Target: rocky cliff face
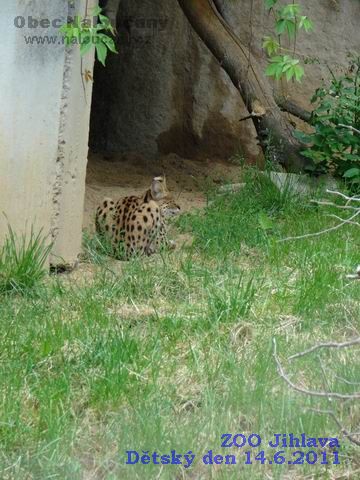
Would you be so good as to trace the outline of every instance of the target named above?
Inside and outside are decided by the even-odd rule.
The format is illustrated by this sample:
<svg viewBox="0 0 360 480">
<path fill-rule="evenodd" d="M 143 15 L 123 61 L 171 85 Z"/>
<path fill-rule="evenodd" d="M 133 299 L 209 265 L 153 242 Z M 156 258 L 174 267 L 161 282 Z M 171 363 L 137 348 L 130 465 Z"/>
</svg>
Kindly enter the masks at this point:
<svg viewBox="0 0 360 480">
<path fill-rule="evenodd" d="M 251 123 L 237 121 L 247 113 L 240 96 L 217 62 L 191 29 L 176 0 L 143 0 L 139 2 L 122 0 L 117 20 L 119 55 L 112 55 L 105 70 L 101 65 L 96 65 L 91 130 L 91 147 L 107 151 L 136 151 L 148 155 L 173 152 L 183 156 L 216 156 L 225 158 L 239 152 L 254 163 L 261 153 L 256 141 L 256 133 Z"/>
<path fill-rule="evenodd" d="M 345 72 L 348 66 L 348 53 L 355 53 L 360 56 L 360 2 L 356 0 L 299 0 L 304 15 L 308 15 L 314 25 L 314 30 L 308 34 L 301 32 L 298 36 L 296 46 L 297 53 L 300 58 L 307 58 L 311 61 L 305 66 L 306 75 L 301 83 L 283 81 L 274 83 L 274 90 L 279 93 L 289 95 L 291 99 L 304 108 L 310 108 L 309 100 L 323 80 L 328 80 L 331 75 L 329 68 L 337 75 Z M 252 50 L 257 59 L 266 67 L 266 58 L 261 48 L 263 36 L 272 34 L 274 22 L 273 17 L 264 9 L 264 0 L 229 1 L 225 0 L 217 0 L 223 16 L 228 22 L 245 45 L 252 44 Z"/>
<path fill-rule="evenodd" d="M 243 156 L 249 164 L 259 161 L 262 157 L 251 120 L 243 122 L 237 121 L 248 113 L 237 91 L 214 58 L 192 30 L 178 5 L 176 0 L 122 0 L 117 18 L 119 55 L 110 55 L 106 69 L 100 65 L 96 65 L 91 128 L 91 145 L 94 149 L 106 151 L 136 151 L 149 156 L 172 152 L 189 157 L 217 157 L 226 158 L 237 153 Z M 308 106 L 308 100 L 314 89 L 328 73 L 327 64 L 338 70 L 346 66 L 346 51 L 359 50 L 360 42 L 360 31 L 357 27 L 360 16 L 360 3 L 356 0 L 342 0 L 338 2 L 329 0 L 314 2 L 303 0 L 302 3 L 315 24 L 315 31 L 310 35 L 303 34 L 298 42 L 298 49 L 301 54 L 313 57 L 316 63 L 307 66 L 307 75 L 301 85 L 282 83 L 273 87 L 288 94 L 302 106 Z M 264 8 L 262 0 L 228 2 L 224 0 L 220 4 L 224 16 L 232 26 L 246 46 L 251 44 L 254 54 L 265 66 L 266 60 L 261 50 L 262 36 L 272 30 L 272 22 Z"/>
</svg>

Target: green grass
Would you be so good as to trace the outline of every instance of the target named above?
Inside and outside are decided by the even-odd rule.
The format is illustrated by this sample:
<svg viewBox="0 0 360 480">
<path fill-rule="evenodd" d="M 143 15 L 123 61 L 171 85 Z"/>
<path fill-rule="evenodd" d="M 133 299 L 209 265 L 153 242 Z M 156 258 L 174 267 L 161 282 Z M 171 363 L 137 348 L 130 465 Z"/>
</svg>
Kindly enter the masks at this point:
<svg viewBox="0 0 360 480">
<path fill-rule="evenodd" d="M 13 292 L 20 293 L 25 293 L 30 291 L 43 280 L 46 274 L 46 264 L 52 245 L 43 238 L 41 230 L 36 235 L 32 228 L 28 236 L 24 235 L 18 238 L 9 225 L 8 230 L 8 234 L 3 245 L 0 250 L 0 295 Z"/>
<path fill-rule="evenodd" d="M 359 468 L 359 452 L 342 437 L 336 425 L 328 416 L 309 412 L 309 408 L 335 409 L 340 419 L 348 429 L 356 429 L 359 422 L 359 407 L 352 402 L 343 404 L 301 395 L 290 390 L 278 375 L 272 353 L 272 338 L 276 337 L 279 356 L 292 380 L 315 389 L 329 388 L 345 393 L 360 389 L 343 381 L 359 382 L 359 354 L 355 349 L 318 353 L 287 363 L 287 357 L 322 340 L 341 340 L 357 335 L 360 327 L 360 282 L 347 283 L 345 277 L 359 262 L 359 233 L 351 225 L 322 237 L 290 242 L 278 242 L 280 238 L 316 231 L 332 223 L 324 211 L 293 195 L 290 190 L 281 194 L 255 172 L 247 177 L 247 187 L 238 193 L 219 197 L 211 194 L 207 211 L 180 217 L 174 229 L 193 236 L 193 244 L 176 251 L 123 263 L 107 262 L 102 249 L 92 238 L 87 241 L 87 260 L 96 263 L 92 274 L 81 283 L 69 276 L 54 277 L 34 295 L 2 295 L 0 302 L 0 479 L 151 479 L 198 478 L 237 479 L 241 475 L 263 480 L 266 473 L 274 478 L 303 478 L 312 474 L 325 479 Z M 341 466 L 305 465 L 262 466 L 258 461 L 252 465 L 208 467 L 201 464 L 201 456 L 211 449 L 218 454 L 235 454 L 245 462 L 238 449 L 221 449 L 221 433 L 254 433 L 269 441 L 274 433 L 306 433 L 311 436 L 339 436 Z M 173 449 L 185 454 L 191 449 L 197 456 L 191 472 L 175 466 L 124 466 L 124 452 L 128 450 L 168 452 Z"/>
</svg>

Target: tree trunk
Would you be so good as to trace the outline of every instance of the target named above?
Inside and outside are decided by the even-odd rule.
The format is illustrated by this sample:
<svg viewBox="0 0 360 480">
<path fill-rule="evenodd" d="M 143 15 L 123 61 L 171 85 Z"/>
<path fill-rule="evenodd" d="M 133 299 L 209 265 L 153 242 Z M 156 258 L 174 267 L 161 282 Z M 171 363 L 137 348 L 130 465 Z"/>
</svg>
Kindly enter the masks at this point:
<svg viewBox="0 0 360 480">
<path fill-rule="evenodd" d="M 277 97 L 276 100 L 277 104 L 281 110 L 289 113 L 293 115 L 307 123 L 310 123 L 311 117 L 311 112 L 308 111 L 302 108 L 293 102 L 282 97 Z"/>
<path fill-rule="evenodd" d="M 193 28 L 218 61 L 240 93 L 250 113 L 255 112 L 261 104 L 265 112 L 263 116 L 252 116 L 260 142 L 264 146 L 270 142 L 276 147 L 276 160 L 283 165 L 290 171 L 301 171 L 307 163 L 307 159 L 300 155 L 300 145 L 292 135 L 293 127 L 282 113 L 274 98 L 273 92 L 270 83 L 265 77 L 261 67 L 253 56 L 249 64 L 249 51 L 241 42 L 220 14 L 212 0 L 178 0 L 179 5 Z"/>
</svg>

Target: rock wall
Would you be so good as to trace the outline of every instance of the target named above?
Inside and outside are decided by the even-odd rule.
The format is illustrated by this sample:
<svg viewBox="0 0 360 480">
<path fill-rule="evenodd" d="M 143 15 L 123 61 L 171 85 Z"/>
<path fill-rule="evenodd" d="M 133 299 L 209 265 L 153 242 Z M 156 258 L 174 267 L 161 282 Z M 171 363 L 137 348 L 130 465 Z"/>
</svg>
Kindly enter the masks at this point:
<svg viewBox="0 0 360 480">
<path fill-rule="evenodd" d="M 173 152 L 183 156 L 198 157 L 218 156 L 225 158 L 237 153 L 243 155 L 249 163 L 259 160 L 261 155 L 251 121 L 237 122 L 247 112 L 238 93 L 214 58 L 192 30 L 178 5 L 177 0 L 122 0 L 117 18 L 119 55 L 110 57 L 106 68 L 96 65 L 91 128 L 91 145 L 95 150 L 112 151 L 136 151 L 148 155 Z M 283 82 L 274 85 L 274 90 L 280 90 L 304 107 L 308 107 L 310 96 L 323 79 L 329 76 L 328 65 L 336 71 L 343 70 L 347 63 L 347 51 L 359 51 L 360 43 L 360 2 L 356 0 L 301 0 L 304 10 L 314 22 L 315 30 L 310 34 L 301 33 L 297 42 L 298 52 L 315 60 L 313 64 L 306 66 L 306 76 L 301 84 Z M 273 31 L 273 19 L 265 10 L 263 0 L 218 0 L 224 16 L 234 29 L 245 45 L 251 45 L 255 56 L 265 67 L 266 59 L 261 49 L 262 38 Z"/>
<path fill-rule="evenodd" d="M 215 156 L 226 158 L 236 153 L 242 154 L 251 162 L 258 160 L 261 153 L 257 143 L 255 130 L 250 122 L 239 123 L 239 119 L 247 113 L 240 96 L 217 62 L 192 30 L 178 5 L 177 0 L 144 0 L 140 1 L 122 0 L 117 20 L 118 36 L 117 43 L 119 54 L 110 56 L 105 70 L 101 65 L 96 65 L 90 136 L 91 145 L 95 150 L 114 151 L 135 151 L 151 156 L 173 152 L 186 157 Z"/>
<path fill-rule="evenodd" d="M 329 68 L 336 74 L 343 74 L 349 65 L 348 58 L 349 53 L 360 55 L 360 2 L 356 0 L 300 0 L 296 3 L 301 4 L 303 14 L 309 16 L 314 25 L 314 30 L 306 34 L 303 30 L 298 36 L 296 44 L 297 55 L 301 58 L 309 58 L 311 62 L 305 65 L 305 76 L 301 83 L 284 81 L 278 82 L 273 82 L 274 91 L 287 95 L 294 101 L 304 108 L 310 108 L 310 99 L 316 88 L 321 85 L 323 80 L 328 81 L 331 76 Z M 251 44 L 254 54 L 264 67 L 266 67 L 266 57 L 261 48 L 263 36 L 273 34 L 274 18 L 264 9 L 264 0 L 248 0 L 244 1 L 236 0 L 230 2 L 226 0 L 217 0 L 223 15 L 245 45 Z M 278 2 L 284 4 L 289 2 Z"/>
</svg>

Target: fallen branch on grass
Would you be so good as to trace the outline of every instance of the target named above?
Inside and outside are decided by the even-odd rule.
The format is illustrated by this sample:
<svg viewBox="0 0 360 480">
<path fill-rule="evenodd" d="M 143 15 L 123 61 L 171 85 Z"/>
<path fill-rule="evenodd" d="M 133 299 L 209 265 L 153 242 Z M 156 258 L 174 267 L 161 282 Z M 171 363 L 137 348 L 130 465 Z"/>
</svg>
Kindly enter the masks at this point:
<svg viewBox="0 0 360 480">
<path fill-rule="evenodd" d="M 329 206 L 334 207 L 338 209 L 357 210 L 358 210 L 358 207 L 356 207 L 349 205 L 338 205 L 332 202 L 326 201 L 311 200 L 311 203 L 322 206 Z"/>
<path fill-rule="evenodd" d="M 340 222 L 334 226 L 317 232 L 305 234 L 304 235 L 288 237 L 283 239 L 278 240 L 278 243 L 293 240 L 297 240 L 321 236 L 325 234 L 339 229 L 345 225 L 351 225 L 355 226 L 360 227 L 360 223 L 353 220 L 360 216 L 360 205 L 351 205 L 352 202 L 360 202 L 360 197 L 350 197 L 338 191 L 326 190 L 327 193 L 338 196 L 346 200 L 346 205 L 338 205 L 332 202 L 318 201 L 312 201 L 319 205 L 326 205 L 334 207 L 340 209 L 345 209 L 354 211 L 350 217 L 346 218 L 340 217 L 335 215 L 331 215 L 332 217 L 337 219 Z"/>
<path fill-rule="evenodd" d="M 352 394 L 344 394 L 336 392 L 318 391 L 310 390 L 302 387 L 292 382 L 286 373 L 277 355 L 277 347 L 275 338 L 273 338 L 273 356 L 275 360 L 277 367 L 278 372 L 281 378 L 294 390 L 306 395 L 318 397 L 331 398 L 335 398 L 343 400 L 356 399 L 360 399 L 360 392 L 356 392 Z M 360 340 L 357 342 L 360 343 Z"/>
<path fill-rule="evenodd" d="M 345 277 L 348 279 L 353 280 L 360 280 L 360 264 L 357 268 L 355 273 L 353 274 L 349 274 Z"/>
<path fill-rule="evenodd" d="M 317 344 L 310 348 L 302 352 L 300 352 L 289 357 L 288 360 L 293 360 L 293 359 L 302 357 L 311 353 L 319 349 L 328 348 L 337 348 L 337 349 L 350 347 L 356 345 L 360 345 L 360 337 L 358 337 L 353 339 L 346 342 L 341 343 L 335 342 L 331 342 L 321 343 Z"/>
<path fill-rule="evenodd" d="M 315 413 L 329 415 L 334 421 L 335 422 L 342 433 L 348 440 L 357 445 L 360 446 L 360 440 L 356 439 L 354 435 L 358 435 L 358 433 L 349 433 L 347 430 L 341 423 L 333 411 L 329 410 L 324 410 L 312 408 L 307 409 Z"/>
<path fill-rule="evenodd" d="M 289 237 L 282 239 L 278 240 L 279 243 L 282 242 L 293 240 L 297 240 L 314 237 L 320 236 L 327 233 L 334 231 L 342 227 L 347 224 L 351 224 L 355 223 L 353 221 L 356 217 L 360 215 L 360 208 L 359 211 L 358 211 L 349 218 L 344 220 L 340 223 L 332 227 L 330 227 L 321 231 L 316 232 L 302 235 L 300 236 Z"/>
<path fill-rule="evenodd" d="M 351 394 L 343 394 L 327 391 L 313 391 L 295 384 L 289 377 L 285 371 L 281 363 L 277 354 L 277 346 L 275 338 L 273 338 L 273 356 L 275 360 L 279 376 L 294 390 L 306 395 L 318 397 L 325 397 L 329 399 L 352 400 L 356 400 L 360 398 L 360 392 L 355 392 Z M 304 351 L 293 355 L 287 359 L 291 360 L 302 357 L 320 349 L 327 348 L 334 348 L 339 349 L 351 347 L 356 345 L 360 345 L 360 336 L 351 340 L 342 343 L 334 342 L 319 343 Z M 324 410 L 311 408 L 310 410 L 316 413 L 329 415 L 335 422 L 345 437 L 351 442 L 360 447 L 360 441 L 354 437 L 359 433 L 349 433 L 347 429 L 342 425 L 340 421 L 332 410 Z M 348 385 L 358 385 L 344 379 Z M 327 379 L 326 380 L 326 384 L 328 384 Z M 324 369 L 323 372 L 325 376 Z"/>
<path fill-rule="evenodd" d="M 360 227 L 360 223 L 359 222 L 355 222 L 348 219 L 344 219 L 343 217 L 339 217 L 338 215 L 332 214 L 328 214 L 327 216 L 334 219 L 338 220 L 343 223 L 349 223 L 347 224 L 352 225 Z"/>
</svg>

